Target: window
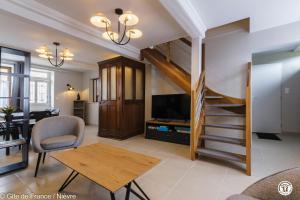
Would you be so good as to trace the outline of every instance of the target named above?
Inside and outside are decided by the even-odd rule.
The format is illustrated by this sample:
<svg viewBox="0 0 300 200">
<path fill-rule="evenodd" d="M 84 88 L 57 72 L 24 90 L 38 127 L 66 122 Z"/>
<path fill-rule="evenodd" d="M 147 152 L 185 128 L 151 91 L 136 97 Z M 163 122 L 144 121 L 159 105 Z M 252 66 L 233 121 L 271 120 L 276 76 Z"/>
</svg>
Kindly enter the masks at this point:
<svg viewBox="0 0 300 200">
<path fill-rule="evenodd" d="M 11 88 L 11 77 L 2 75 L 4 76 L 0 76 L 0 97 L 3 97 L 1 98 L 0 99 L 0 108 L 4 107 L 5 106 L 9 105 L 9 97 L 12 95 L 10 94 Z M 9 73 L 11 73 L 12 66 L 2 67 L 4 66 L 0 67 L 0 72 Z"/>
<path fill-rule="evenodd" d="M 30 74 L 30 100 L 31 108 L 32 106 L 34 111 L 37 106 L 38 108 L 36 109 L 41 109 L 50 108 L 51 106 L 51 91 L 52 87 L 51 84 L 52 76 L 52 72 L 50 71 L 32 68 Z"/>
<path fill-rule="evenodd" d="M 100 83 L 99 78 L 94 78 L 96 79 L 91 79 L 92 83 L 92 98 L 93 102 L 98 102 L 99 100 L 100 95 L 99 91 L 100 87 L 99 85 Z"/>
</svg>

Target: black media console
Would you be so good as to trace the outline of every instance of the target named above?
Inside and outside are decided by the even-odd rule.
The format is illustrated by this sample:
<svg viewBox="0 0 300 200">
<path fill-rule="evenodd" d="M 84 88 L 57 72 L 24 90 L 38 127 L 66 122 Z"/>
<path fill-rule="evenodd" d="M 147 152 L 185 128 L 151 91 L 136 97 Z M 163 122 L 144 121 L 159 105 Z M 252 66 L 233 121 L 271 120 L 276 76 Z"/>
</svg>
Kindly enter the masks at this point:
<svg viewBox="0 0 300 200">
<path fill-rule="evenodd" d="M 190 144 L 190 122 L 169 121 L 168 122 L 153 120 L 149 120 L 151 121 L 146 121 L 146 133 L 145 137 L 148 139 L 152 139 L 169 142 L 188 145 Z"/>
</svg>

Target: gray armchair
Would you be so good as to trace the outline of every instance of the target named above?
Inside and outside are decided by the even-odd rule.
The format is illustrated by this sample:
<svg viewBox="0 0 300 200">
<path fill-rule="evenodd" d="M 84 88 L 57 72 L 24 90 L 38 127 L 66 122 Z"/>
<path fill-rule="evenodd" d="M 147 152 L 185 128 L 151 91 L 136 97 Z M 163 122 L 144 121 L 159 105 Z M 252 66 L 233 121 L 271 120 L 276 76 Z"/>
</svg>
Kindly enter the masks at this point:
<svg viewBox="0 0 300 200">
<path fill-rule="evenodd" d="M 44 164 L 46 153 L 48 152 L 78 147 L 82 143 L 84 135 L 84 129 L 85 125 L 83 119 L 73 116 L 54 116 L 56 117 L 51 117 L 43 119 L 37 122 L 34 126 L 32 132 L 32 143 L 34 152 L 38 153 L 38 158 L 35 173 L 36 178 L 38 171 L 42 155 L 43 155 L 43 162 Z"/>
<path fill-rule="evenodd" d="M 272 175 L 265 178 L 255 183 L 246 189 L 243 193 L 238 195 L 234 195 L 226 199 L 227 200 L 299 200 L 300 198 L 300 168 L 292 168 L 294 169 L 289 169 Z M 278 192 L 278 184 L 282 181 L 288 181 L 292 184 L 293 188 L 291 195 L 283 196 Z"/>
</svg>

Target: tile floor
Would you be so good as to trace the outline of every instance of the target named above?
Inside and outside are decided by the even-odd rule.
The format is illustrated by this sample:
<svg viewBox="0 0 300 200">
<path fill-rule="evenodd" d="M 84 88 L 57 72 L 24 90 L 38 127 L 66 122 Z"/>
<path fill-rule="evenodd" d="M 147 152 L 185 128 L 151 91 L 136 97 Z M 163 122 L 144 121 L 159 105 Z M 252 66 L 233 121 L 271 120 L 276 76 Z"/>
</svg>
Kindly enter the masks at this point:
<svg viewBox="0 0 300 200">
<path fill-rule="evenodd" d="M 253 137 L 253 174 L 251 177 L 247 176 L 238 168 L 218 161 L 205 159 L 194 161 L 189 161 L 189 150 L 188 146 L 180 145 L 145 139 L 141 136 L 134 137 L 124 141 L 119 141 L 96 137 L 97 128 L 89 125 L 86 129 L 86 137 L 83 145 L 99 142 L 107 143 L 122 147 L 134 151 L 162 158 L 162 162 L 156 167 L 138 179 L 137 181 L 153 200 L 191 200 L 195 199 L 212 200 L 223 200 L 232 194 L 239 193 L 252 183 L 263 177 L 284 169 L 300 166 L 300 158 L 298 153 L 300 150 L 300 134 L 282 134 L 283 142 L 263 140 L 258 140 L 255 134 Z M 38 177 L 34 179 L 33 174 L 37 155 L 30 151 L 30 163 L 28 169 L 4 176 L 0 177 L 0 193 L 4 192 L 47 194 L 53 194 L 55 193 L 71 171 L 64 166 L 48 156 L 44 165 L 41 166 Z M 104 189 L 96 185 L 83 177 L 79 176 L 65 189 L 65 193 L 77 195 L 77 199 L 82 200 L 106 200 L 110 199 L 109 193 Z M 120 190 L 117 194 L 117 199 L 124 199 L 124 190 Z M 131 199 L 136 199 L 133 195 Z"/>
</svg>

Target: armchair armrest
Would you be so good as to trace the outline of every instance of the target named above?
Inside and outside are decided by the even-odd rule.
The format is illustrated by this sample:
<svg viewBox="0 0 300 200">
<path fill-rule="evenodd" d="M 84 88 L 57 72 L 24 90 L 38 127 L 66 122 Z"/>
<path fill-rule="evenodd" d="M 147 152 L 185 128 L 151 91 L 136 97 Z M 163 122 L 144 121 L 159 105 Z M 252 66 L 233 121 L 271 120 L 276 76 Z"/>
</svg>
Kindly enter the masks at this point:
<svg viewBox="0 0 300 200">
<path fill-rule="evenodd" d="M 84 136 L 85 123 L 84 122 L 81 118 L 77 117 L 76 117 L 78 121 L 76 129 L 77 129 L 75 135 L 77 136 L 77 140 L 74 145 L 74 146 L 78 146 L 83 142 Z"/>
</svg>

